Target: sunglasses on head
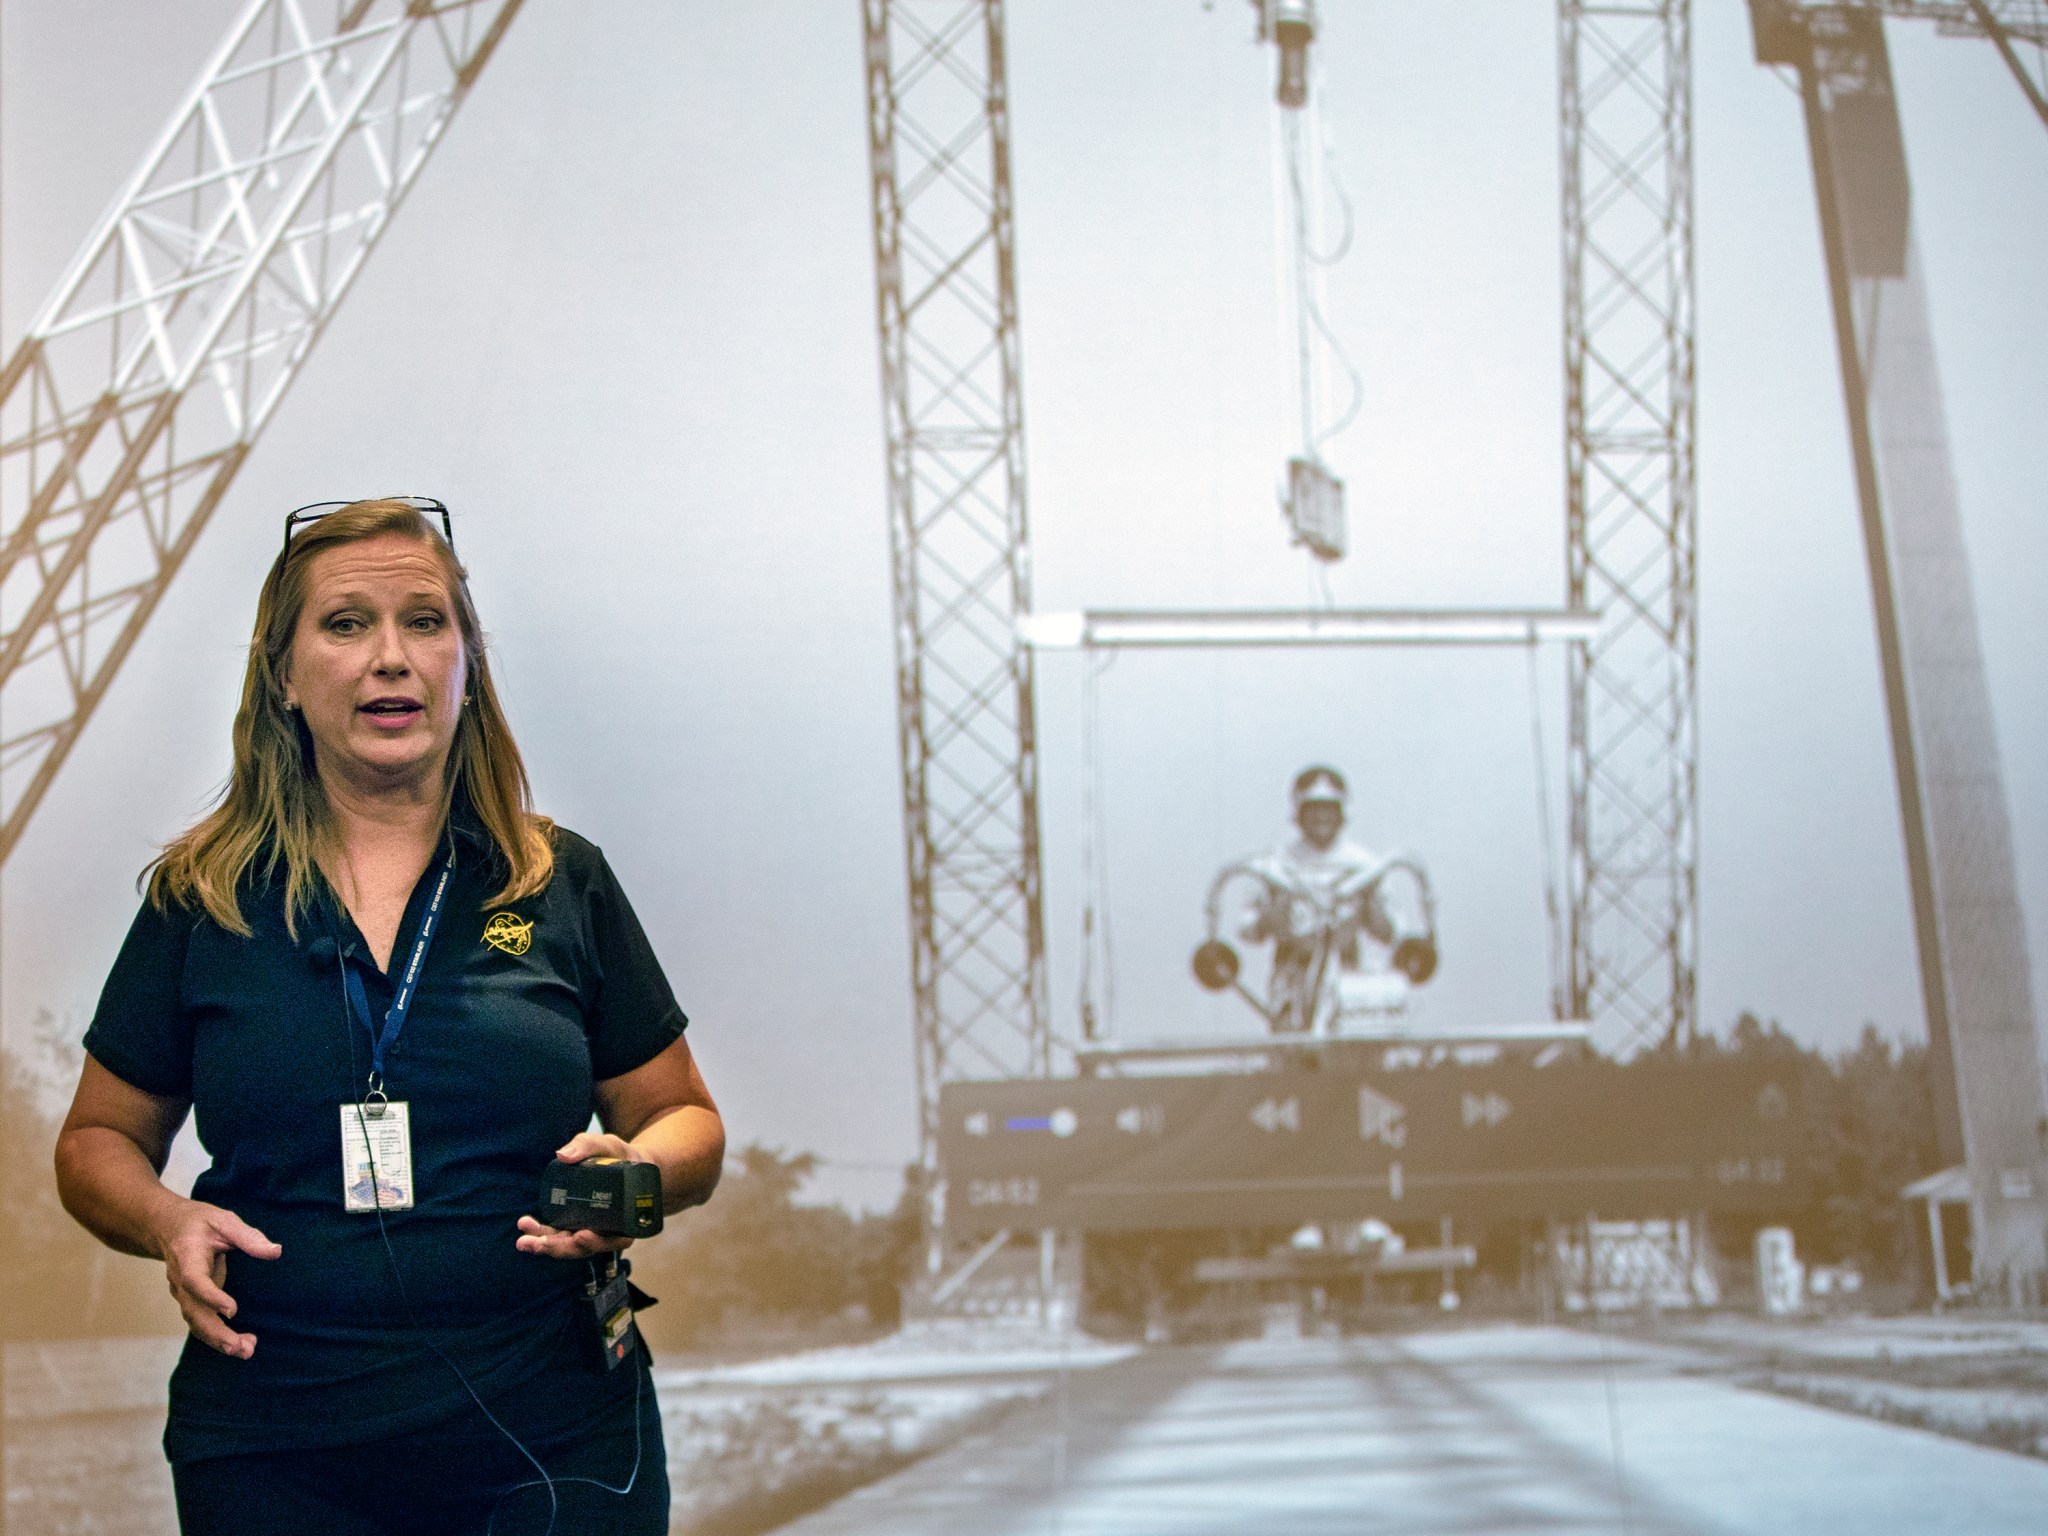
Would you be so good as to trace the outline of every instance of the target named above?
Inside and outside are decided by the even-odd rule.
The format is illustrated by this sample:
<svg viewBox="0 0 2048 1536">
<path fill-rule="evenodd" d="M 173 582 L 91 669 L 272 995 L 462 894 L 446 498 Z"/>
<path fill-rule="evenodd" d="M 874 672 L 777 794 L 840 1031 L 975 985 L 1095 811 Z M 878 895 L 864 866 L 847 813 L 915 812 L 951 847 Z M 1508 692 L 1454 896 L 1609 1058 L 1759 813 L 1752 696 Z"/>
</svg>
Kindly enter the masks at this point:
<svg viewBox="0 0 2048 1536">
<path fill-rule="evenodd" d="M 284 549 L 288 551 L 295 531 L 346 507 L 357 504 L 353 501 L 326 501 L 304 505 L 287 514 L 284 531 Z M 405 504 L 424 514 L 437 515 L 446 541 L 452 551 L 452 529 L 449 511 L 445 504 L 436 498 L 407 495 L 377 499 Z"/>
</svg>

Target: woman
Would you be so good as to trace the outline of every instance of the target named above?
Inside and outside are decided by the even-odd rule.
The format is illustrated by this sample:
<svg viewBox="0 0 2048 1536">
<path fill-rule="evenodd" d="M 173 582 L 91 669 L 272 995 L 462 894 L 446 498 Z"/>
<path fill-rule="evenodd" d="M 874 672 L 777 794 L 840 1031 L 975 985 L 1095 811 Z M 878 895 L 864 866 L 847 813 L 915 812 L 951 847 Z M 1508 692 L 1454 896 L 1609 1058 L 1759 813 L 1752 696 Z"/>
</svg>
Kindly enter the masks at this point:
<svg viewBox="0 0 2048 1536">
<path fill-rule="evenodd" d="M 110 1247 L 161 1260 L 191 1334 L 172 1380 L 165 1442 L 185 1532 L 666 1532 L 665 1460 L 644 1349 L 607 1370 L 586 1292 L 599 1264 L 631 1241 L 545 1227 L 529 1216 L 548 1160 L 605 1156 L 658 1163 L 669 1212 L 707 1199 L 720 1170 L 724 1129 L 682 1035 L 686 1024 L 639 924 L 597 848 L 531 811 L 528 782 L 486 666 L 481 632 L 440 504 L 389 498 L 299 510 L 263 586 L 222 803 L 161 855 L 86 1037 L 87 1061 L 55 1154 L 64 1205 Z M 184 1200 L 158 1178 L 188 1108 L 212 1162 Z"/>
</svg>

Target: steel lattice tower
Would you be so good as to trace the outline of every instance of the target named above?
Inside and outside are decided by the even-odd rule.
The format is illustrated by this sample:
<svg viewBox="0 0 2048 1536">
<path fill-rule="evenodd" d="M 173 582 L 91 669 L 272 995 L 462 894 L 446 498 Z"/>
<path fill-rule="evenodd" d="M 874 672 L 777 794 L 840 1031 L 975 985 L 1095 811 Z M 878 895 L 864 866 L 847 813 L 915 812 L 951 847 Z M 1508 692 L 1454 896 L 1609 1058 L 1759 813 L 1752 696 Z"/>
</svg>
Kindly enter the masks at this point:
<svg viewBox="0 0 2048 1536">
<path fill-rule="evenodd" d="M 2036 1304 L 2048 1269 L 2048 1133 L 2033 986 L 1989 686 L 1942 397 L 1927 279 L 1915 232 L 1914 196 L 1883 11 L 1874 6 L 1751 0 L 1757 59 L 1796 72 L 1810 149 L 1894 765 L 1927 1031 L 1937 1144 L 1944 1164 L 1963 1163 L 1970 1191 L 1973 1285 L 2014 1305 Z M 2016 59 L 2017 34 L 2002 37 L 2007 64 Z M 1963 25 L 1991 18 L 1988 8 L 1980 5 Z"/>
<path fill-rule="evenodd" d="M 1030 596 L 1002 0 L 863 0 L 883 405 L 885 420 L 921 1139 L 926 1163 L 935 1155 L 937 1089 L 955 1077 L 1041 1075 L 1050 1067 L 1041 896 L 1032 662 L 1014 627 Z"/>
<path fill-rule="evenodd" d="M 1569 1006 L 1625 1049 L 1692 1035 L 1695 1025 L 1697 854 L 1694 307 L 1689 0 L 1560 0 L 1559 29 L 1569 602 L 1605 615 L 1599 637 L 1570 651 Z"/>
<path fill-rule="evenodd" d="M 252 0 L 0 372 L 0 859 L 2 863 L 259 435 L 522 2 L 518 0 Z"/>
</svg>

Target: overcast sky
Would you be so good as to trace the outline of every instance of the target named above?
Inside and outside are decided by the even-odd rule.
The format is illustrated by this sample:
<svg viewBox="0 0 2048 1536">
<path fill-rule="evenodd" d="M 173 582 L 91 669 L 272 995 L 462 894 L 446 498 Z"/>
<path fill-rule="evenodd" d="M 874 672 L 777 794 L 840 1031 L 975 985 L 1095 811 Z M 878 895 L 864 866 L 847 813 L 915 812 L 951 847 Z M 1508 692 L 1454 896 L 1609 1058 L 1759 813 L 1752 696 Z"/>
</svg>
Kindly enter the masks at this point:
<svg viewBox="0 0 2048 1536">
<path fill-rule="evenodd" d="M 606 847 L 672 975 L 733 1134 L 834 1159 L 818 1192 L 880 1202 L 916 1138 L 858 5 L 851 0 L 530 0 L 121 674 L 6 870 L 1 993 L 10 1030 L 47 1007 L 81 1031 L 134 905 L 134 873 L 219 786 L 255 591 L 287 509 L 313 499 L 417 490 L 448 501 L 542 806 Z M 1803 129 L 1795 92 L 1753 61 L 1743 5 L 1700 4 L 1695 33 L 1700 394 L 1703 1019 L 1718 1028 L 1747 1007 L 1832 1047 L 1870 1021 L 1903 1037 L 1921 1030 L 1897 818 Z M 1011 7 L 1010 85 L 1037 606 L 1296 605 L 1315 593 L 1272 508 L 1289 422 L 1275 280 L 1269 109 L 1272 69 L 1241 0 L 1021 0 Z M 1328 451 L 1353 498 L 1353 555 L 1329 577 L 1338 604 L 1556 604 L 1563 590 L 1554 6 L 1547 0 L 1325 0 L 1323 66 L 1339 169 L 1360 215 L 1356 251 L 1330 278 L 1329 315 L 1365 373 L 1364 414 Z M 1136 1036 L 1242 1023 L 1187 976 L 1208 875 L 1283 831 L 1285 782 L 1304 761 L 1332 760 L 1352 775 L 1358 835 L 1422 852 L 1438 880 L 1445 958 L 1429 1010 L 1447 1021 L 1540 1017 L 1547 987 L 1530 682 L 1521 654 L 1127 655 L 1100 685 L 1119 1027 Z M 2048 136 L 1985 45 L 1891 26 L 1940 361 L 2034 953 L 2048 956 L 2048 608 L 2037 595 L 2047 563 Z M 239 8 L 228 0 L 15 0 L 5 8 L 3 325 L 8 348 Z M 1081 893 L 1081 662 L 1054 656 L 1040 670 L 1055 1023 L 1072 1031 Z M 1554 657 L 1537 677 L 1553 799 L 1561 805 L 1563 683 Z"/>
</svg>

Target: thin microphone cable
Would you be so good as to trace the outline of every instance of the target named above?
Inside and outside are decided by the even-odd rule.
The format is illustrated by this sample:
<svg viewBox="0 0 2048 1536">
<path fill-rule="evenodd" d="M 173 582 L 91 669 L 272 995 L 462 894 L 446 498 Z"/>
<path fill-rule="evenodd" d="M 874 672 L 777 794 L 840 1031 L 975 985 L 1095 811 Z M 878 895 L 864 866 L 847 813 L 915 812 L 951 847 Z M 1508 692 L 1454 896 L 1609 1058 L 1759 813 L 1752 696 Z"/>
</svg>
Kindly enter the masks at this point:
<svg viewBox="0 0 2048 1536">
<path fill-rule="evenodd" d="M 500 1494 L 496 1503 L 500 1505 L 514 1494 L 529 1488 L 546 1485 L 549 1489 L 551 1504 L 550 1532 L 554 1523 L 556 1503 L 555 1486 L 562 1484 L 587 1484 L 609 1493 L 622 1497 L 629 1495 L 635 1487 L 644 1452 L 641 1436 L 641 1422 L 646 1382 L 636 1373 L 634 1413 L 634 1460 L 624 1485 L 614 1486 L 595 1477 L 578 1475 L 551 1477 L 543 1469 L 541 1478 L 513 1485 Z M 492 1516 L 487 1521 L 486 1536 L 491 1536 L 497 1508 L 494 1504 Z"/>
<path fill-rule="evenodd" d="M 421 1322 L 391 1244 L 383 1209 L 383 1186 L 361 1101 L 355 1103 L 355 1116 L 370 1169 L 372 1210 L 376 1218 L 379 1236 L 407 1319 L 413 1330 L 453 1374 L 488 1422 L 535 1468 L 549 1493 L 550 1519 L 542 1536 L 551 1536 L 559 1513 L 559 1499 L 548 1471 L 528 1447 L 493 1414 L 462 1369 Z M 338 973 L 342 986 L 345 1031 L 349 1046 L 352 1077 L 357 1064 L 353 1021 L 347 1010 L 347 961 L 338 938 L 335 942 Z M 636 1424 L 636 1472 L 638 1445 Z"/>
<path fill-rule="evenodd" d="M 371 1196 L 380 1238 L 408 1320 L 414 1331 L 452 1372 L 482 1414 L 540 1474 L 540 1481 L 548 1487 L 551 1515 L 543 1536 L 551 1536 L 559 1510 L 559 1499 L 554 1489 L 554 1481 L 532 1451 L 492 1413 L 465 1373 L 420 1321 L 389 1240 L 382 1207 L 382 1183 L 377 1168 L 373 1143 L 368 1133 L 362 1104 L 354 1107 L 371 1170 Z"/>
<path fill-rule="evenodd" d="M 541 1476 L 507 1488 L 498 1496 L 485 1530 L 489 1536 L 495 1521 L 496 1506 L 519 1491 L 536 1486 L 547 1487 L 550 1505 L 550 1520 L 542 1536 L 550 1536 L 559 1516 L 558 1483 L 588 1484 L 621 1497 L 629 1495 L 636 1485 L 644 1452 L 640 1426 L 646 1384 L 636 1370 L 634 1417 L 634 1456 L 625 1484 L 616 1487 L 592 1476 L 553 1477 L 528 1447 L 493 1414 L 461 1368 L 420 1321 L 389 1240 L 381 1199 L 381 1180 L 377 1168 L 373 1140 L 369 1137 L 362 1103 L 355 1104 L 357 1122 L 371 1170 L 372 1199 L 382 1244 L 410 1324 L 455 1376 L 486 1419 L 513 1445 Z M 349 1034 L 352 1072 L 355 1065 L 353 1028 Z"/>
</svg>

